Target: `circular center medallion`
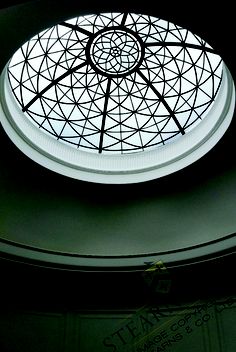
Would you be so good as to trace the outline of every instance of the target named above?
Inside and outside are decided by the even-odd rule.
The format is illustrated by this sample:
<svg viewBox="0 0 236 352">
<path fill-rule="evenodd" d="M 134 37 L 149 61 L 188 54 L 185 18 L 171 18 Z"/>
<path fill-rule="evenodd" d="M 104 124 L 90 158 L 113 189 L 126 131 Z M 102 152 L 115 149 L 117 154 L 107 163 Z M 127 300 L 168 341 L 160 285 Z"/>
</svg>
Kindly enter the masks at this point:
<svg viewBox="0 0 236 352">
<path fill-rule="evenodd" d="M 92 42 L 90 48 L 90 57 L 95 69 L 98 69 L 102 73 L 106 75 L 117 76 L 131 73 L 136 67 L 140 63 L 141 55 L 141 44 L 139 40 L 133 35 L 127 31 L 114 28 L 113 30 L 104 31 L 95 37 Z"/>
</svg>

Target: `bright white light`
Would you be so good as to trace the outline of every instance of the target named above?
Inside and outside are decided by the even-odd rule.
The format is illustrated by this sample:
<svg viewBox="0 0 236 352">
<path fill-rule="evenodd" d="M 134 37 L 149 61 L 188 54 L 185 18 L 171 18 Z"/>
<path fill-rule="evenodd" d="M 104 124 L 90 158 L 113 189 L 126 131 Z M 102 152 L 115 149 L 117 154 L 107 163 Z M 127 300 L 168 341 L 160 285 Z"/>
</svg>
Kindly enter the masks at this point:
<svg viewBox="0 0 236 352">
<path fill-rule="evenodd" d="M 228 71 L 224 66 L 220 57 L 205 41 L 187 30 L 166 21 L 147 15 L 112 13 L 106 13 L 98 15 L 81 16 L 59 24 L 42 32 L 35 36 L 15 52 L 8 66 L 8 80 L 5 84 L 5 95 L 11 94 L 10 102 L 14 104 L 19 116 L 9 116 L 14 120 L 18 133 L 24 134 L 24 140 L 30 139 L 36 148 L 42 150 L 54 160 L 66 159 L 72 168 L 107 174 L 140 173 L 158 168 L 158 172 L 147 172 L 149 176 L 140 177 L 141 180 L 160 176 L 173 171 L 171 167 L 164 171 L 161 166 L 186 154 L 209 136 L 222 117 L 222 111 L 211 121 L 212 112 L 217 101 L 222 101 L 224 89 L 229 90 L 233 100 L 233 84 Z M 88 179 L 87 173 L 83 176 L 65 171 L 63 165 L 63 170 L 58 171 L 70 176 Z M 175 164 L 174 171 L 193 161 L 185 161 L 182 166 Z M 103 182 L 137 182 L 129 180 L 122 181 L 115 179 Z M 224 108 L 229 120 L 228 111 L 232 110 L 231 104 Z M 38 138 L 48 145 L 37 145 Z M 51 166 L 46 163 L 49 168 L 57 169 L 56 165 Z"/>
</svg>

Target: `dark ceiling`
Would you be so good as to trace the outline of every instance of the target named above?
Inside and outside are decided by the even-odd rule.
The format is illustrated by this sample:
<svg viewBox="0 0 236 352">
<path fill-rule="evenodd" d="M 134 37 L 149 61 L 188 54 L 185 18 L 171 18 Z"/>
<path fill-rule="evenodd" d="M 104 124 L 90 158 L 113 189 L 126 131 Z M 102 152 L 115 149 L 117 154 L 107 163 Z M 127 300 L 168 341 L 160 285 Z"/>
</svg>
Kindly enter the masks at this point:
<svg viewBox="0 0 236 352">
<path fill-rule="evenodd" d="M 206 155 L 192 165 L 167 177 L 139 184 L 127 185 L 112 185 L 92 184 L 67 178 L 43 168 L 24 156 L 12 143 L 1 128 L 0 132 L 1 158 L 1 166 L 0 179 L 4 189 L 0 190 L 0 196 L 8 191 L 12 198 L 20 189 L 21 194 L 29 194 L 40 202 L 41 193 L 62 202 L 64 198 L 69 198 L 74 201 L 78 199 L 84 203 L 103 208 L 104 214 L 109 208 L 124 204 L 132 206 L 138 202 L 144 204 L 159 197 L 169 198 L 169 196 L 184 197 L 190 192 L 198 193 L 210 184 L 216 188 L 216 198 L 218 187 L 224 184 L 225 194 L 221 194 L 222 202 L 227 202 L 227 196 L 234 191 L 236 200 L 236 176 L 235 143 L 236 119 L 234 118 L 228 130 L 218 144 Z M 232 8 L 232 2 L 226 1 L 220 5 L 215 2 L 206 6 L 206 1 L 185 2 L 181 1 L 161 1 L 146 0 L 141 4 L 136 1 L 124 0 L 118 2 L 106 1 L 85 1 L 81 3 L 77 1 L 27 1 L 1 1 L 0 7 L 3 20 L 0 34 L 3 45 L 0 60 L 1 67 L 3 67 L 12 54 L 12 46 L 7 42 L 13 40 L 16 47 L 20 46 L 28 37 L 28 27 L 33 32 L 78 13 L 88 13 L 92 11 L 104 11 L 112 9 L 122 10 L 126 9 L 137 12 L 153 14 L 161 18 L 169 20 L 191 30 L 202 37 L 220 53 L 236 82 L 235 33 L 235 12 Z M 37 297 L 41 296 L 38 304 L 50 304 L 61 305 L 60 296 L 55 301 L 55 294 L 60 291 L 60 285 L 64 283 L 68 286 L 68 290 L 74 292 L 72 301 L 76 303 L 76 294 L 80 295 L 89 306 L 92 296 L 87 294 L 97 287 L 97 298 L 93 305 L 104 305 L 109 301 L 108 297 L 113 296 L 117 298 L 117 305 L 123 305 L 138 304 L 142 302 L 146 293 L 140 273 L 107 274 L 83 273 L 68 272 L 36 267 L 8 260 L 13 258 L 1 259 L 0 272 L 3 278 L 2 293 L 5 298 L 20 285 L 18 304 L 26 304 L 30 295 Z M 235 256 L 233 250 L 224 257 L 213 259 L 206 263 L 172 269 L 173 286 L 170 297 L 181 297 L 185 299 L 200 295 L 220 295 L 233 293 L 235 289 L 235 279 L 231 274 L 231 269 L 234 265 Z M 9 24 L 12 17 L 18 20 L 13 27 Z M 6 274 L 11 277 L 11 285 L 7 286 Z M 45 278 L 49 278 L 51 283 L 45 288 Z"/>
</svg>

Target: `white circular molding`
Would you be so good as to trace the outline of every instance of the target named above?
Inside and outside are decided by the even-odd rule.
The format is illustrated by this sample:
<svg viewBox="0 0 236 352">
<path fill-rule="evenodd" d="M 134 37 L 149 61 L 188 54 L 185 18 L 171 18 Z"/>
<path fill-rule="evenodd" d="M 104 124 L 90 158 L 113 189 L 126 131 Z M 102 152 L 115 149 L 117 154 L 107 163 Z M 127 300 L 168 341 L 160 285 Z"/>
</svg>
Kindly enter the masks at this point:
<svg viewBox="0 0 236 352">
<path fill-rule="evenodd" d="M 168 22 L 150 16 L 133 14 L 106 13 L 98 15 L 81 16 L 59 24 L 40 33 L 22 46 L 15 54 L 4 70 L 1 77 L 1 106 L 0 119 L 5 130 L 11 139 L 20 150 L 36 162 L 54 171 L 70 177 L 82 180 L 101 183 L 134 183 L 162 177 L 185 167 L 202 157 L 218 142 L 228 127 L 233 116 L 235 101 L 235 91 L 233 81 L 229 71 L 220 58 L 207 43 L 187 30 Z"/>
</svg>

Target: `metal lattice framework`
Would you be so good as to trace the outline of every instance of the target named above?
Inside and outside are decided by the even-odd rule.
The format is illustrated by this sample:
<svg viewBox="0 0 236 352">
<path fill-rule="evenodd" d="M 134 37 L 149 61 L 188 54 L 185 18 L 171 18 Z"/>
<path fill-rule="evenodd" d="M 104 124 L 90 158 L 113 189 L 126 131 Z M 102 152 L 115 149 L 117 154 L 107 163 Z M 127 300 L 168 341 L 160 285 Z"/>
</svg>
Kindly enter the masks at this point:
<svg viewBox="0 0 236 352">
<path fill-rule="evenodd" d="M 196 126 L 207 114 L 210 109 L 219 89 L 222 77 L 222 60 L 205 41 L 185 29 L 154 17 L 129 13 L 105 13 L 98 15 L 81 16 L 59 24 L 38 34 L 22 46 L 14 55 L 9 65 L 8 74 L 12 91 L 26 117 L 41 129 L 62 141 L 83 150 L 102 153 L 127 153 L 152 149 L 165 144 L 186 133 Z"/>
</svg>

